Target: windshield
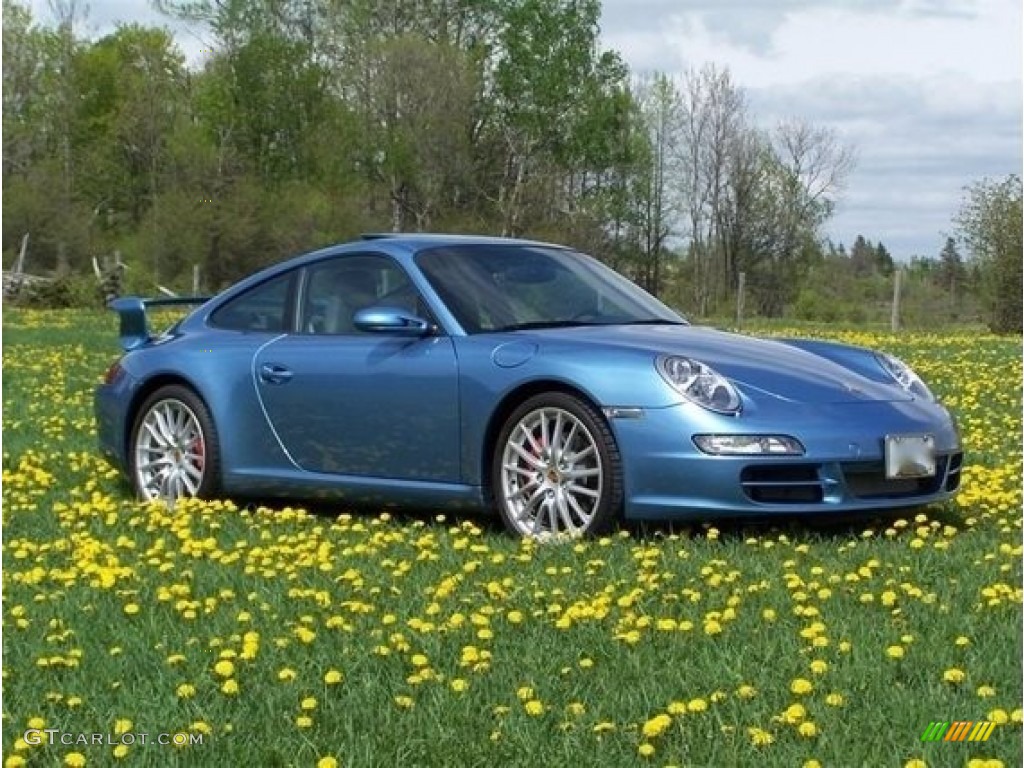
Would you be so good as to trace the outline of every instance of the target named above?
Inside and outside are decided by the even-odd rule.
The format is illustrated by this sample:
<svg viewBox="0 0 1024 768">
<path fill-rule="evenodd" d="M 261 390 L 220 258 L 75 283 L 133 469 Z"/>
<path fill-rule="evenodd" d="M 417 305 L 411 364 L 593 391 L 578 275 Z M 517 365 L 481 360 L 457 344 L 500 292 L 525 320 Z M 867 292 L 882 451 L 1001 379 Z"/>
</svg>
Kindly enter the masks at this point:
<svg viewBox="0 0 1024 768">
<path fill-rule="evenodd" d="M 436 292 L 468 334 L 550 327 L 629 324 L 686 324 L 680 316 L 622 276 L 589 256 L 558 248 L 504 244 L 498 245 L 460 245 L 435 248 L 418 253 L 415 261 Z"/>
</svg>

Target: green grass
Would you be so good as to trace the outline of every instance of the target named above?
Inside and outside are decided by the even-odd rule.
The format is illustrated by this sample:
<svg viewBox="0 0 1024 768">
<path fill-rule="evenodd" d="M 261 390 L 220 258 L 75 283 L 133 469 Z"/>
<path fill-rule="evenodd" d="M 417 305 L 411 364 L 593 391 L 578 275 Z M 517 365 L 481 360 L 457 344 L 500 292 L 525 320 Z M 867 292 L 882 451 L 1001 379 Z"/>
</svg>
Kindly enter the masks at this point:
<svg viewBox="0 0 1024 768">
<path fill-rule="evenodd" d="M 682 527 L 639 527 L 599 540 L 539 545 L 513 541 L 490 519 L 360 513 L 342 508 L 239 509 L 226 502 L 141 506 L 95 452 L 90 390 L 117 353 L 114 315 L 7 311 L 3 339 L 3 743 L 5 756 L 44 766 L 84 758 L 86 764 L 312 766 L 330 755 L 350 766 L 752 765 L 901 766 L 917 758 L 932 766 L 961 766 L 984 758 L 1015 766 L 1021 759 L 1021 351 L 1019 341 L 974 335 L 896 335 L 806 326 L 801 333 L 878 346 L 908 359 L 958 413 L 968 453 L 964 491 L 955 504 L 877 518 Z M 17 742 L 29 725 L 87 734 L 193 732 L 204 743 L 183 747 L 135 744 L 119 759 L 111 746 L 27 746 Z M 1003 720 L 986 743 L 921 743 L 920 736 L 932 720 Z M 666 713 L 663 732 L 645 737 L 644 723 Z M 754 745 L 752 728 L 762 729 L 772 743 Z M 791 690 L 798 679 L 812 684 L 804 695 Z"/>
</svg>

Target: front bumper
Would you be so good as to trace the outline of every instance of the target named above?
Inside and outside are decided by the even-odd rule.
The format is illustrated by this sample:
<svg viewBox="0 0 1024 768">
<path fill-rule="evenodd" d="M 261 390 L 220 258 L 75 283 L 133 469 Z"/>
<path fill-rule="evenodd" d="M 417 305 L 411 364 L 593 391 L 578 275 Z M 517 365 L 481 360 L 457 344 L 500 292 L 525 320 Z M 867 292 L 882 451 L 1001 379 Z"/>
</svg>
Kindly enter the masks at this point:
<svg viewBox="0 0 1024 768">
<path fill-rule="evenodd" d="M 919 506 L 952 499 L 959 487 L 963 456 L 956 427 L 947 411 L 934 403 L 913 402 L 853 403 L 807 407 L 780 419 L 722 417 L 689 404 L 665 408 L 644 410 L 640 418 L 616 418 L 611 421 L 622 455 L 626 501 L 625 514 L 629 519 L 691 519 L 800 513 L 837 513 Z M 703 433 L 752 434 L 784 434 L 798 439 L 806 449 L 804 456 L 719 456 L 703 454 L 693 443 L 692 435 Z M 884 440 L 886 434 L 923 434 L 935 435 L 936 476 L 918 479 L 885 479 Z"/>
</svg>

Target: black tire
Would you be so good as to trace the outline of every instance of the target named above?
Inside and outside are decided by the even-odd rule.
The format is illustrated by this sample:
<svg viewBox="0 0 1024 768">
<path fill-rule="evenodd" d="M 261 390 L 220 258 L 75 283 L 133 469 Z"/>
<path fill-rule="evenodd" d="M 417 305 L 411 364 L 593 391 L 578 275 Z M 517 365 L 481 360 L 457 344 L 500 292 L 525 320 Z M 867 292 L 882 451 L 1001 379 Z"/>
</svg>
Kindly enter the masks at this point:
<svg viewBox="0 0 1024 768">
<path fill-rule="evenodd" d="M 512 411 L 500 431 L 491 459 L 490 490 L 494 505 L 508 530 L 517 536 L 534 537 L 552 534 L 598 535 L 610 529 L 621 517 L 624 496 L 621 459 L 616 442 L 603 416 L 588 402 L 567 393 L 551 392 L 533 396 Z"/>
<path fill-rule="evenodd" d="M 219 438 L 214 422 L 204 402 L 194 391 L 184 385 L 172 384 L 160 388 L 147 397 L 138 410 L 132 426 L 129 451 L 130 481 L 140 499 L 197 497 L 204 499 L 214 498 L 220 490 L 221 472 Z M 187 445 L 159 447 L 153 445 L 163 438 L 174 437 L 154 428 L 153 420 L 158 416 L 165 417 L 170 413 L 186 414 L 184 422 L 190 429 L 182 428 L 181 434 L 189 439 Z M 179 459 L 177 466 L 191 465 L 192 470 L 183 469 L 177 474 L 184 479 L 178 481 L 170 479 L 158 482 L 159 490 L 145 481 L 144 474 L 153 463 L 166 462 L 173 464 L 175 456 Z M 149 466 L 140 471 L 140 458 L 141 454 L 163 457 L 150 460 Z M 198 468 L 198 479 L 191 473 Z M 147 419 L 152 420 L 147 428 Z M 166 473 L 173 474 L 169 467 Z"/>
</svg>

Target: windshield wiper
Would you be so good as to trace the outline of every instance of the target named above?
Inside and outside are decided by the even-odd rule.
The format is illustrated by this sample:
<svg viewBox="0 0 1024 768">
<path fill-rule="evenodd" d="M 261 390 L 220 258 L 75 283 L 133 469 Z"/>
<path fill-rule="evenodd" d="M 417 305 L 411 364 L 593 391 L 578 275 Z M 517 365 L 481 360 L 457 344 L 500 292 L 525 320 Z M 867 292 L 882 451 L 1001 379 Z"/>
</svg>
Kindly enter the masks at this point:
<svg viewBox="0 0 1024 768">
<path fill-rule="evenodd" d="M 599 323 L 590 321 L 576 320 L 554 320 L 550 321 L 536 321 L 514 324 L 501 327 L 499 331 L 513 331 L 552 328 L 604 325 L 606 323 Z"/>
<path fill-rule="evenodd" d="M 663 318 L 655 318 L 653 319 L 634 320 L 621 323 L 625 325 L 665 325 L 684 326 L 690 324 L 685 322 Z"/>
</svg>

